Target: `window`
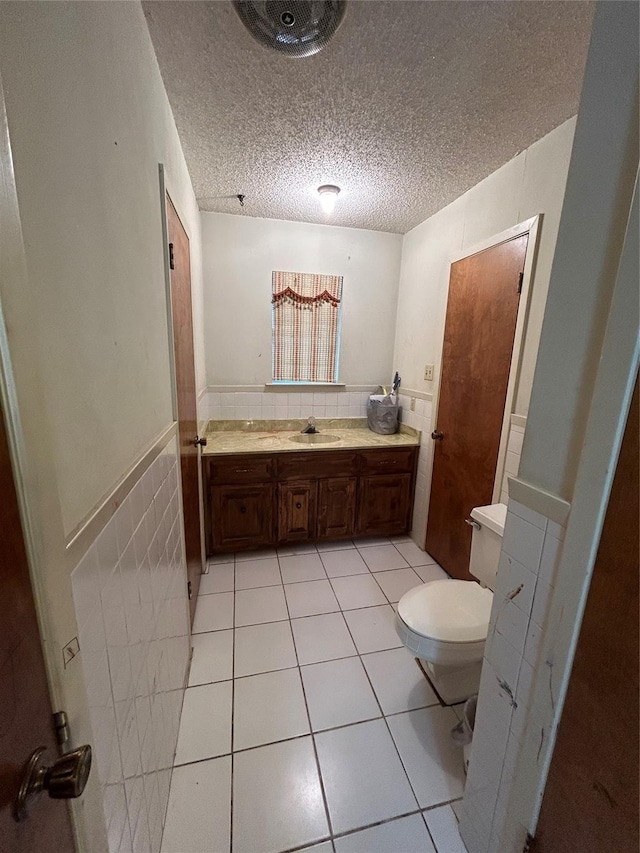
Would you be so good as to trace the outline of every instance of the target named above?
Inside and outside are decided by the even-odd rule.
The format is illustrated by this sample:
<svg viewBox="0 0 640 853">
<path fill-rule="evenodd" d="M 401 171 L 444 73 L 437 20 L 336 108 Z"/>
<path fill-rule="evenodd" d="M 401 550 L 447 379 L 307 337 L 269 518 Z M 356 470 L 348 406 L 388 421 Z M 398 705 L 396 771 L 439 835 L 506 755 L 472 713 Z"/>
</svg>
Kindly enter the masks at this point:
<svg viewBox="0 0 640 853">
<path fill-rule="evenodd" d="M 342 289 L 343 278 L 339 276 L 274 271 L 272 275 L 272 373 L 274 382 L 293 383 L 336 383 L 338 379 L 338 369 Z"/>
</svg>

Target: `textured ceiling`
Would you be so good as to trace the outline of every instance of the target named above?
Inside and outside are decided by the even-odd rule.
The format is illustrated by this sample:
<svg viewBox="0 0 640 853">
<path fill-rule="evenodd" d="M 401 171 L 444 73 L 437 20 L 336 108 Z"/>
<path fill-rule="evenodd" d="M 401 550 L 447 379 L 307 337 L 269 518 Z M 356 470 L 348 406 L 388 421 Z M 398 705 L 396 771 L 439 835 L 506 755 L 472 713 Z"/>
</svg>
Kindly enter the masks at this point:
<svg viewBox="0 0 640 853">
<path fill-rule="evenodd" d="M 143 5 L 201 210 L 366 228 L 403 233 L 437 211 L 577 111 L 593 9 L 591 3 L 514 0 L 507 2 L 436 2 L 432 0 L 350 0 L 344 22 L 330 44 L 318 55 L 303 59 L 284 58 L 254 42 L 228 2 L 164 2 Z M 328 218 L 321 210 L 315 190 L 322 183 L 336 183 L 343 189 L 333 214 Z M 235 194 L 246 194 L 245 208 L 240 208 Z"/>
</svg>

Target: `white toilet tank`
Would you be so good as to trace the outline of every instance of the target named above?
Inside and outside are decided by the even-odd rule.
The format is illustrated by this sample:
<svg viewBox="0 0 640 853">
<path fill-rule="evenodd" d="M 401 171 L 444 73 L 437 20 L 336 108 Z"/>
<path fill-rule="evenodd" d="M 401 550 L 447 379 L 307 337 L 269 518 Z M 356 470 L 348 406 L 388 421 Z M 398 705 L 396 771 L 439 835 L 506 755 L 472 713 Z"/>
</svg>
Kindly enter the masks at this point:
<svg viewBox="0 0 640 853">
<path fill-rule="evenodd" d="M 471 512 L 471 517 L 480 527 L 473 526 L 472 543 L 469 571 L 483 586 L 494 589 L 502 543 L 507 510 L 507 506 L 501 503 L 474 508 Z"/>
</svg>

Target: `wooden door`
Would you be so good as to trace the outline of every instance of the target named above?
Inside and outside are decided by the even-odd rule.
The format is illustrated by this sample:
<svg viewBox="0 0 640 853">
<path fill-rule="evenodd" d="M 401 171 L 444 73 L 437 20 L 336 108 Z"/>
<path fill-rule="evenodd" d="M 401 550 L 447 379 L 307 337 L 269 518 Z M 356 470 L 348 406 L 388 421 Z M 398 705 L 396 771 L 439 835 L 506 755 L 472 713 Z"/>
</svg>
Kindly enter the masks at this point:
<svg viewBox="0 0 640 853">
<path fill-rule="evenodd" d="M 491 503 L 506 399 L 528 235 L 523 235 L 451 264 L 451 268 L 442 361 L 442 371 L 437 419 L 433 471 L 425 548 L 454 578 L 473 579 L 468 571 L 471 543 L 471 528 L 464 522 L 474 507 Z"/>
<path fill-rule="evenodd" d="M 358 534 L 367 536 L 401 534 L 408 531 L 411 507 L 412 474 L 390 474 L 362 477 L 360 481 L 360 496 L 358 520 Z"/>
<path fill-rule="evenodd" d="M 638 811 L 639 787 L 639 685 L 638 676 L 639 648 L 638 609 L 640 514 L 639 485 L 639 407 L 637 383 L 609 501 L 566 697 L 546 786 L 533 849 L 538 853 L 604 853 L 637 853 L 640 846 Z"/>
<path fill-rule="evenodd" d="M 305 541 L 315 538 L 316 504 L 317 485 L 315 481 L 285 482 L 278 486 L 278 538 L 280 542 Z"/>
<path fill-rule="evenodd" d="M 188 582 L 190 583 L 190 614 L 193 621 L 201 574 L 203 570 L 198 468 L 199 462 L 198 430 L 195 379 L 189 241 L 171 200 L 167 194 L 166 201 L 170 264 L 171 295 L 179 438 L 182 493 Z"/>
<path fill-rule="evenodd" d="M 45 795 L 31 805 L 29 816 L 24 822 L 16 823 L 12 813 L 12 807 L 19 789 L 24 767 L 34 749 L 46 745 L 50 762 L 59 754 L 55 738 L 49 693 L 14 483 L 2 410 L 0 408 L 0 502 L 2 518 L 0 525 L 0 852 L 5 853 L 71 853 L 75 849 L 67 803 L 50 799 Z"/>
<path fill-rule="evenodd" d="M 357 479 L 353 477 L 342 477 L 319 480 L 318 487 L 317 539 L 333 539 L 352 536 L 354 531 Z"/>
<path fill-rule="evenodd" d="M 254 485 L 232 485 L 212 486 L 211 507 L 213 515 L 213 542 L 215 550 L 230 551 L 254 548 L 275 544 L 273 509 L 275 494 L 274 486 L 270 484 L 258 484 Z"/>
</svg>

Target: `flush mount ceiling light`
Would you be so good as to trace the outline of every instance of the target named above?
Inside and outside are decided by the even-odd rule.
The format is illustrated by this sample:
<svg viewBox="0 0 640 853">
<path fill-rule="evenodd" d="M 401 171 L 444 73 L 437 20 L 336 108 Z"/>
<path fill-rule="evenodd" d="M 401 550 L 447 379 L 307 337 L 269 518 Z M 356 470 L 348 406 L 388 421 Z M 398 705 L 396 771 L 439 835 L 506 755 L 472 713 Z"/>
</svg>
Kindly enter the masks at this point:
<svg viewBox="0 0 640 853">
<path fill-rule="evenodd" d="M 320 197 L 320 201 L 323 211 L 328 214 L 333 212 L 337 198 L 340 192 L 340 188 L 335 185 L 321 185 L 317 191 Z"/>
<path fill-rule="evenodd" d="M 332 37 L 343 19 L 347 0 L 233 0 L 234 7 L 244 25 L 255 40 L 287 57 L 297 58 L 311 56 L 322 50 Z"/>
</svg>

